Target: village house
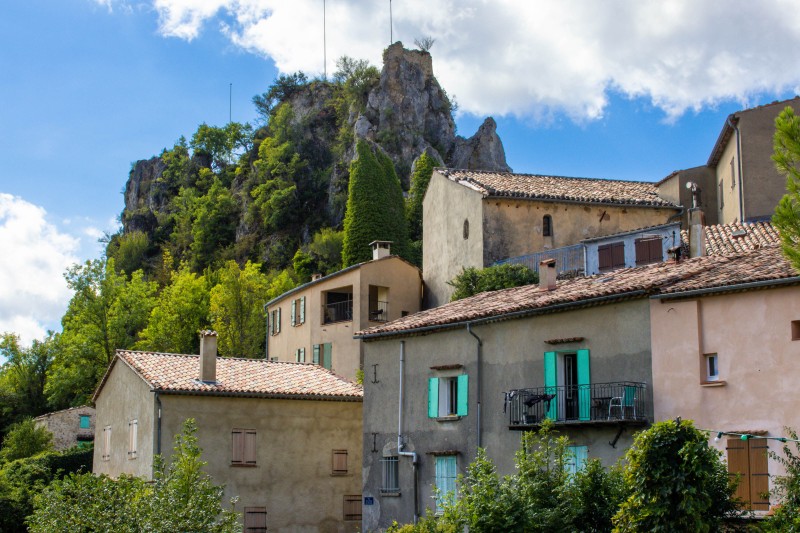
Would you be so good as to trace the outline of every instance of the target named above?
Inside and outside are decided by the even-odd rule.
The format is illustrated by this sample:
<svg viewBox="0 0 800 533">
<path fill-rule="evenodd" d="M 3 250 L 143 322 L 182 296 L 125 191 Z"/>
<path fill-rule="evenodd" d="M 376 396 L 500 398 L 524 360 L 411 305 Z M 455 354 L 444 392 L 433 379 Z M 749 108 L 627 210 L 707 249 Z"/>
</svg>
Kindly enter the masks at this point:
<svg viewBox="0 0 800 533">
<path fill-rule="evenodd" d="M 774 487 L 769 476 L 785 474 L 781 464 L 767 455 L 767 451 L 780 453 L 783 444 L 773 438 L 786 436 L 785 426 L 800 430 L 800 414 L 797 409 L 797 361 L 800 357 L 800 276 L 782 255 L 779 247 L 771 245 L 744 254 L 719 256 L 721 264 L 662 289 L 650 299 L 650 327 L 652 335 L 652 365 L 655 420 L 673 419 L 678 416 L 695 421 L 696 426 L 709 431 L 709 443 L 723 453 L 732 475 L 740 474 L 739 496 L 756 511 L 769 510 L 770 499 L 765 494 Z"/>
<path fill-rule="evenodd" d="M 586 239 L 665 224 L 679 218 L 682 208 L 676 204 L 660 197 L 654 183 L 612 180 L 561 177 L 464 170 L 434 169 L 423 203 L 423 268 L 426 291 L 425 308 L 435 307 L 448 301 L 454 289 L 448 283 L 466 267 L 484 268 L 504 259 L 575 245 Z"/>
<path fill-rule="evenodd" d="M 215 332 L 202 332 L 200 356 L 118 350 L 93 398 L 97 410 L 94 472 L 114 477 L 124 473 L 152 479 L 154 455 L 162 454 L 168 462 L 175 438 L 187 418 L 196 419 L 198 443 L 203 450 L 204 469 L 217 484 L 225 484 L 225 501 L 237 495 L 236 511 L 243 513 L 244 532 L 282 531 L 349 532 L 361 530 L 361 464 L 362 388 L 317 365 L 260 360 L 217 357 Z"/>
<path fill-rule="evenodd" d="M 55 450 L 64 450 L 75 447 L 87 447 L 91 445 L 94 439 L 95 427 L 94 421 L 95 417 L 95 411 L 93 407 L 84 405 L 44 414 L 34 419 L 36 426 L 45 428 L 53 434 L 53 446 Z"/>
<path fill-rule="evenodd" d="M 376 241 L 372 243 L 373 260 L 351 266 L 327 276 L 320 277 L 289 291 L 266 303 L 265 308 L 268 322 L 267 343 L 268 359 L 276 361 L 313 362 L 349 379 L 355 379 L 357 371 L 362 368 L 362 343 L 352 337 L 355 331 L 390 321 L 419 311 L 422 297 L 422 278 L 419 269 L 398 256 L 391 255 L 390 242 Z"/>
</svg>

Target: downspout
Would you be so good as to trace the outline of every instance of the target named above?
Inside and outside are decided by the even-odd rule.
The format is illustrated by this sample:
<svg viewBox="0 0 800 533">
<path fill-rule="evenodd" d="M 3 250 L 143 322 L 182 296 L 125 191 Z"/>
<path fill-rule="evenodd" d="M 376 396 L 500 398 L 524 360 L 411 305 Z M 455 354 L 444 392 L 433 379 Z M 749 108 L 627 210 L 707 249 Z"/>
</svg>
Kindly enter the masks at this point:
<svg viewBox="0 0 800 533">
<path fill-rule="evenodd" d="M 264 313 L 266 324 L 265 331 L 265 360 L 269 362 L 269 315 L 267 312 L 267 306 L 265 303 L 262 308 Z"/>
<path fill-rule="evenodd" d="M 162 428 L 162 406 L 158 391 L 155 391 L 155 400 L 157 407 L 157 435 L 156 450 L 156 454 L 161 454 Z"/>
<path fill-rule="evenodd" d="M 736 134 L 737 165 L 739 190 L 739 222 L 743 224 L 744 223 L 743 208 L 743 189 L 742 172 L 741 149 L 740 132 L 737 125 L 732 122 L 730 115 L 726 121 L 729 126 L 733 128 Z"/>
<path fill-rule="evenodd" d="M 477 340 L 477 369 L 476 373 L 477 403 L 477 447 L 482 448 L 482 437 L 481 414 L 481 388 L 482 348 L 483 344 L 481 338 L 476 335 L 472 330 L 472 323 L 467 323 L 467 332 Z"/>
<path fill-rule="evenodd" d="M 411 457 L 414 477 L 414 524 L 418 522 L 419 515 L 418 498 L 418 475 L 417 471 L 418 457 L 416 452 L 408 452 L 402 451 L 404 447 L 402 440 L 403 418 L 404 376 L 405 352 L 405 341 L 400 340 L 399 378 L 398 424 L 397 445 L 398 456 Z"/>
</svg>

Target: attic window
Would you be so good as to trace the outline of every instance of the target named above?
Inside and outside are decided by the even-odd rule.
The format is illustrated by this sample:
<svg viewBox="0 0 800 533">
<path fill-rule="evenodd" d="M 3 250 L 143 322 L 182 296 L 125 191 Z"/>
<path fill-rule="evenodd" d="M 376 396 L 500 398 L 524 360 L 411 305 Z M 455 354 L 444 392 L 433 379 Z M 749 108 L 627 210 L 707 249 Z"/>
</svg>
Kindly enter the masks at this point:
<svg viewBox="0 0 800 533">
<path fill-rule="evenodd" d="M 465 240 L 469 238 L 469 220 L 465 218 L 463 225 L 463 239 Z"/>
</svg>

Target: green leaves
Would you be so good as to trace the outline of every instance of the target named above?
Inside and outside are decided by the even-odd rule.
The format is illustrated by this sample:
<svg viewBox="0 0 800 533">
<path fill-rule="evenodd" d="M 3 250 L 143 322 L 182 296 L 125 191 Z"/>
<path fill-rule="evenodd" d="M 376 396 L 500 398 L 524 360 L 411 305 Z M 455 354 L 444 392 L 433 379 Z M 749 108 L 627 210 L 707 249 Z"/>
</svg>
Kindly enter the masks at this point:
<svg viewBox="0 0 800 533">
<path fill-rule="evenodd" d="M 473 267 L 463 268 L 462 273 L 447 283 L 455 288 L 450 301 L 454 301 L 475 295 L 482 292 L 497 290 L 531 284 L 538 282 L 538 274 L 524 265 L 510 264 L 505 264 L 479 269 Z"/>
<path fill-rule="evenodd" d="M 775 120 L 776 128 L 773 140 L 774 152 L 772 158 L 775 162 L 777 170 L 787 176 L 787 193 L 780 201 L 773 216 L 772 221 L 780 232 L 782 248 L 784 253 L 796 269 L 800 271 L 800 170 L 798 166 L 800 162 L 800 117 L 797 117 L 791 107 L 786 107 Z"/>
</svg>

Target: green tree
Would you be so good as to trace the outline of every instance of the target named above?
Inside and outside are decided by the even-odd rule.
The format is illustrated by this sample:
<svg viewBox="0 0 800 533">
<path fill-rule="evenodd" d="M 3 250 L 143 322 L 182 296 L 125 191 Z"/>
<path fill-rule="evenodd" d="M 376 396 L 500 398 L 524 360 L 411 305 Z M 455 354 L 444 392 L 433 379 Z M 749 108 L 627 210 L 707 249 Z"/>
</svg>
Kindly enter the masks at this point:
<svg viewBox="0 0 800 533">
<path fill-rule="evenodd" d="M 786 107 L 775 120 L 776 128 L 773 141 L 774 147 L 773 159 L 779 172 L 785 174 L 787 178 L 787 194 L 783 196 L 775 210 L 772 220 L 780 233 L 782 248 L 784 253 L 796 269 L 800 271 L 800 119 L 791 107 Z"/>
<path fill-rule="evenodd" d="M 210 303 L 210 314 L 212 326 L 217 332 L 220 352 L 226 356 L 247 357 L 259 357 L 264 353 L 265 329 L 262 306 L 266 302 L 265 297 L 269 282 L 267 277 L 260 272 L 260 264 L 248 262 L 242 270 L 234 261 L 229 261 L 217 273 L 220 282 L 211 290 Z"/>
<path fill-rule="evenodd" d="M 437 161 L 426 150 L 418 158 L 415 162 L 411 178 L 411 185 L 406 203 L 406 216 L 408 221 L 409 233 L 409 238 L 413 241 L 421 241 L 423 233 L 422 221 L 423 209 L 423 200 L 431 178 L 434 167 L 437 165 Z"/>
<path fill-rule="evenodd" d="M 371 254 L 369 243 L 375 240 L 393 241 L 393 251 L 395 255 L 406 256 L 408 239 L 402 190 L 391 160 L 378 146 L 359 139 L 356 146 L 356 157 L 351 164 L 347 206 L 344 222 L 344 234 L 342 256 L 343 267 L 370 260 Z"/>
<path fill-rule="evenodd" d="M 0 462 L 9 462 L 15 460 L 33 456 L 44 451 L 49 451 L 52 447 L 52 434 L 46 428 L 37 426 L 31 417 L 13 425 L 3 441 L 2 449 L 0 449 Z"/>
<path fill-rule="evenodd" d="M 215 259 L 219 258 L 226 248 L 234 243 L 238 218 L 238 207 L 230 192 L 216 176 L 207 194 L 199 198 L 195 205 L 194 219 L 192 225 L 192 242 L 190 247 L 193 257 L 194 268 L 200 271 L 212 264 Z"/>
<path fill-rule="evenodd" d="M 739 514 L 734 496 L 736 483 L 731 481 L 719 452 L 708 445 L 706 434 L 696 429 L 691 421 L 660 421 L 637 435 L 632 446 L 626 454 L 625 480 L 630 494 L 614 518 L 615 531 L 622 532 L 667 531 L 688 531 L 699 532 L 718 531 L 724 519 Z"/>
<path fill-rule="evenodd" d="M 210 289 L 205 277 L 191 272 L 187 263 L 183 262 L 178 270 L 171 273 L 170 282 L 161 292 L 150 315 L 147 325 L 141 333 L 141 340 L 136 343 L 137 349 L 177 353 L 198 353 L 199 347 L 198 331 L 205 329 L 209 326 Z"/>
<path fill-rule="evenodd" d="M 48 411 L 49 406 L 45 391 L 47 380 L 47 376 L 58 350 L 59 336 L 50 331 L 43 341 L 34 340 L 30 347 L 22 347 L 19 342 L 19 338 L 16 334 L 7 333 L 0 336 L 0 356 L 6 361 L 0 369 L 3 385 L 8 394 L 3 400 L 12 404 L 16 416 L 20 417 L 29 416 L 35 417 Z"/>
<path fill-rule="evenodd" d="M 460 300 L 486 291 L 491 291 L 538 283 L 538 274 L 524 265 L 514 264 L 502 264 L 479 269 L 472 267 L 463 268 L 461 273 L 448 283 L 455 289 L 450 301 Z"/>
<path fill-rule="evenodd" d="M 253 102 L 257 111 L 261 116 L 264 121 L 269 121 L 273 111 L 280 103 L 290 99 L 308 84 L 308 78 L 301 70 L 295 73 L 286 75 L 280 75 L 270 87 L 268 91 L 253 98 Z"/>
<path fill-rule="evenodd" d="M 287 269 L 280 271 L 272 271 L 268 277 L 268 286 L 267 288 L 265 302 L 271 300 L 292 289 L 299 285 L 299 281 L 291 271 Z"/>
<path fill-rule="evenodd" d="M 774 493 L 780 504 L 776 507 L 773 517 L 765 523 L 764 530 L 772 532 L 800 532 L 800 444 L 798 444 L 798 434 L 790 428 L 786 428 L 788 435 L 794 441 L 791 446 L 785 443 L 782 449 L 782 454 L 770 451 L 770 457 L 784 466 L 785 474 L 773 478 L 775 487 Z"/>
<path fill-rule="evenodd" d="M 190 141 L 190 147 L 196 152 L 205 153 L 211 157 L 213 167 L 218 170 L 223 168 L 232 163 L 237 152 L 246 152 L 251 146 L 253 131 L 251 125 L 231 122 L 223 127 L 208 126 L 204 123 L 200 125 Z"/>
</svg>

